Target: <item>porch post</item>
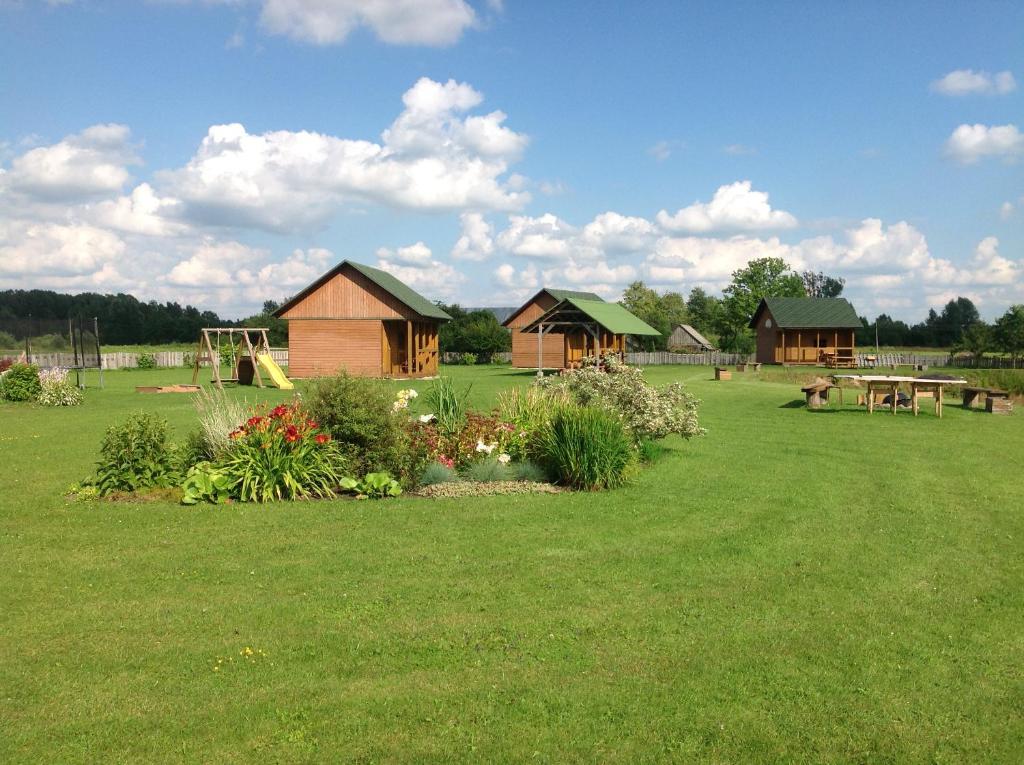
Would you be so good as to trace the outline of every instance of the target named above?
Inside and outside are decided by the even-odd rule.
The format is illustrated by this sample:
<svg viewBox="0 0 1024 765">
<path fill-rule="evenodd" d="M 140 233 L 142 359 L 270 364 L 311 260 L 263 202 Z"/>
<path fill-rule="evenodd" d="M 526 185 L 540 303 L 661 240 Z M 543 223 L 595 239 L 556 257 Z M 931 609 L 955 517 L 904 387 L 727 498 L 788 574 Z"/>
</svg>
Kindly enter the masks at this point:
<svg viewBox="0 0 1024 765">
<path fill-rule="evenodd" d="M 413 323 L 411 320 L 407 320 L 407 336 L 406 340 L 407 352 L 407 366 L 408 374 L 411 376 L 415 374 L 414 367 L 415 361 L 413 355 Z"/>
<path fill-rule="evenodd" d="M 538 331 L 537 335 L 538 339 L 537 344 L 537 360 L 538 364 L 537 375 L 539 377 L 543 377 L 543 338 L 544 326 L 542 322 L 538 327 Z"/>
</svg>

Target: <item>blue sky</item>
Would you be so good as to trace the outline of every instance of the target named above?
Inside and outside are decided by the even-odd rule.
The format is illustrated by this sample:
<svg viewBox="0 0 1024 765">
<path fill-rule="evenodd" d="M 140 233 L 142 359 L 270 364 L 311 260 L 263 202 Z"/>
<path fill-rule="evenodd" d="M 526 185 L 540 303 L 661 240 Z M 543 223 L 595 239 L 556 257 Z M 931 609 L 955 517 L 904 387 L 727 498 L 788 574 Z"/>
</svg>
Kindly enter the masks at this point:
<svg viewBox="0 0 1024 765">
<path fill-rule="evenodd" d="M 0 286 L 132 292 L 141 297 L 189 302 L 233 317 L 293 293 L 343 257 L 388 268 L 430 297 L 472 304 L 512 305 L 542 285 L 593 289 L 613 299 L 635 278 L 663 290 L 720 289 L 749 258 L 778 254 L 795 266 L 842 275 L 858 312 L 917 320 L 955 295 L 969 295 L 990 319 L 1024 297 L 1024 6 L 1020 3 L 528 3 L 451 0 L 227 0 L 143 2 L 0 2 Z"/>
</svg>

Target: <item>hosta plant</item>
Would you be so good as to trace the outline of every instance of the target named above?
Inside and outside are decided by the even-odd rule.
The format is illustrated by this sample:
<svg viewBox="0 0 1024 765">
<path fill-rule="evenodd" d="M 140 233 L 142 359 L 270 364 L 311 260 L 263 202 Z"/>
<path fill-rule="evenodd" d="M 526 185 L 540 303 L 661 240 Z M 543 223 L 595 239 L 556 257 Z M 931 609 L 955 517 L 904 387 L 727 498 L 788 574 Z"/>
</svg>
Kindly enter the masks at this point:
<svg viewBox="0 0 1024 765">
<path fill-rule="evenodd" d="M 342 489 L 356 494 L 358 499 L 397 497 L 403 492 L 400 483 L 385 472 L 368 473 L 360 480 L 349 478 L 342 479 L 341 484 Z"/>
</svg>

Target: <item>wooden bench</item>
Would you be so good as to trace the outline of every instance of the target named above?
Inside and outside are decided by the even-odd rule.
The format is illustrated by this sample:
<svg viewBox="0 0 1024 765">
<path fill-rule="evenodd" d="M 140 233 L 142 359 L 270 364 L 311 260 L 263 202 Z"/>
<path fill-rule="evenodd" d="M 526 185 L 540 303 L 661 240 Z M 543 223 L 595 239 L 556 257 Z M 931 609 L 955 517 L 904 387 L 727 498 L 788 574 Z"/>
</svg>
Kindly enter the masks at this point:
<svg viewBox="0 0 1024 765">
<path fill-rule="evenodd" d="M 964 387 L 962 390 L 962 403 L 964 408 L 971 408 L 977 400 L 980 406 L 987 398 L 998 398 L 1005 399 L 1009 398 L 1009 392 L 1004 390 L 981 387 Z"/>
<path fill-rule="evenodd" d="M 731 380 L 731 371 L 723 367 L 715 367 L 715 379 L 724 381 L 727 380 Z"/>
</svg>

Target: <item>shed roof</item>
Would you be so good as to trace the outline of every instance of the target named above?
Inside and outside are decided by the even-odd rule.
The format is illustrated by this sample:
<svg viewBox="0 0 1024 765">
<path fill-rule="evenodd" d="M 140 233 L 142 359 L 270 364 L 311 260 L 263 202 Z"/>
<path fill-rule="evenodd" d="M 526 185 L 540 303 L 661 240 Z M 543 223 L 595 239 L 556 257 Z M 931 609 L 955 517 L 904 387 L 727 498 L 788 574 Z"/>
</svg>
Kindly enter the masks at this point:
<svg viewBox="0 0 1024 765">
<path fill-rule="evenodd" d="M 755 327 L 762 312 L 766 309 L 770 312 L 777 326 L 782 329 L 793 328 L 860 328 L 862 323 L 851 303 L 844 298 L 770 297 L 762 299 L 749 324 L 751 328 Z"/>
<path fill-rule="evenodd" d="M 349 266 L 421 316 L 441 320 L 450 320 L 451 316 L 388 272 L 348 260 L 344 260 L 286 302 L 273 315 L 279 317 L 289 310 L 340 272 L 345 266 Z"/>
<path fill-rule="evenodd" d="M 590 292 L 568 290 L 543 287 L 520 306 L 512 311 L 505 319 L 502 323 L 505 327 L 527 307 L 539 298 L 542 294 L 546 293 L 553 297 L 557 301 L 562 301 L 571 298 L 575 298 L 600 301 L 605 302 L 597 294 Z"/>
<path fill-rule="evenodd" d="M 571 326 L 594 322 L 613 334 L 650 335 L 661 335 L 659 331 L 651 327 L 617 303 L 608 303 L 600 299 L 594 300 L 571 297 L 563 300 L 521 331 L 526 332 L 537 332 L 540 324 Z"/>
<path fill-rule="evenodd" d="M 710 349 L 714 348 L 713 344 L 704 336 L 691 325 L 681 324 L 676 325 L 676 329 L 681 329 L 700 345 Z"/>
</svg>

